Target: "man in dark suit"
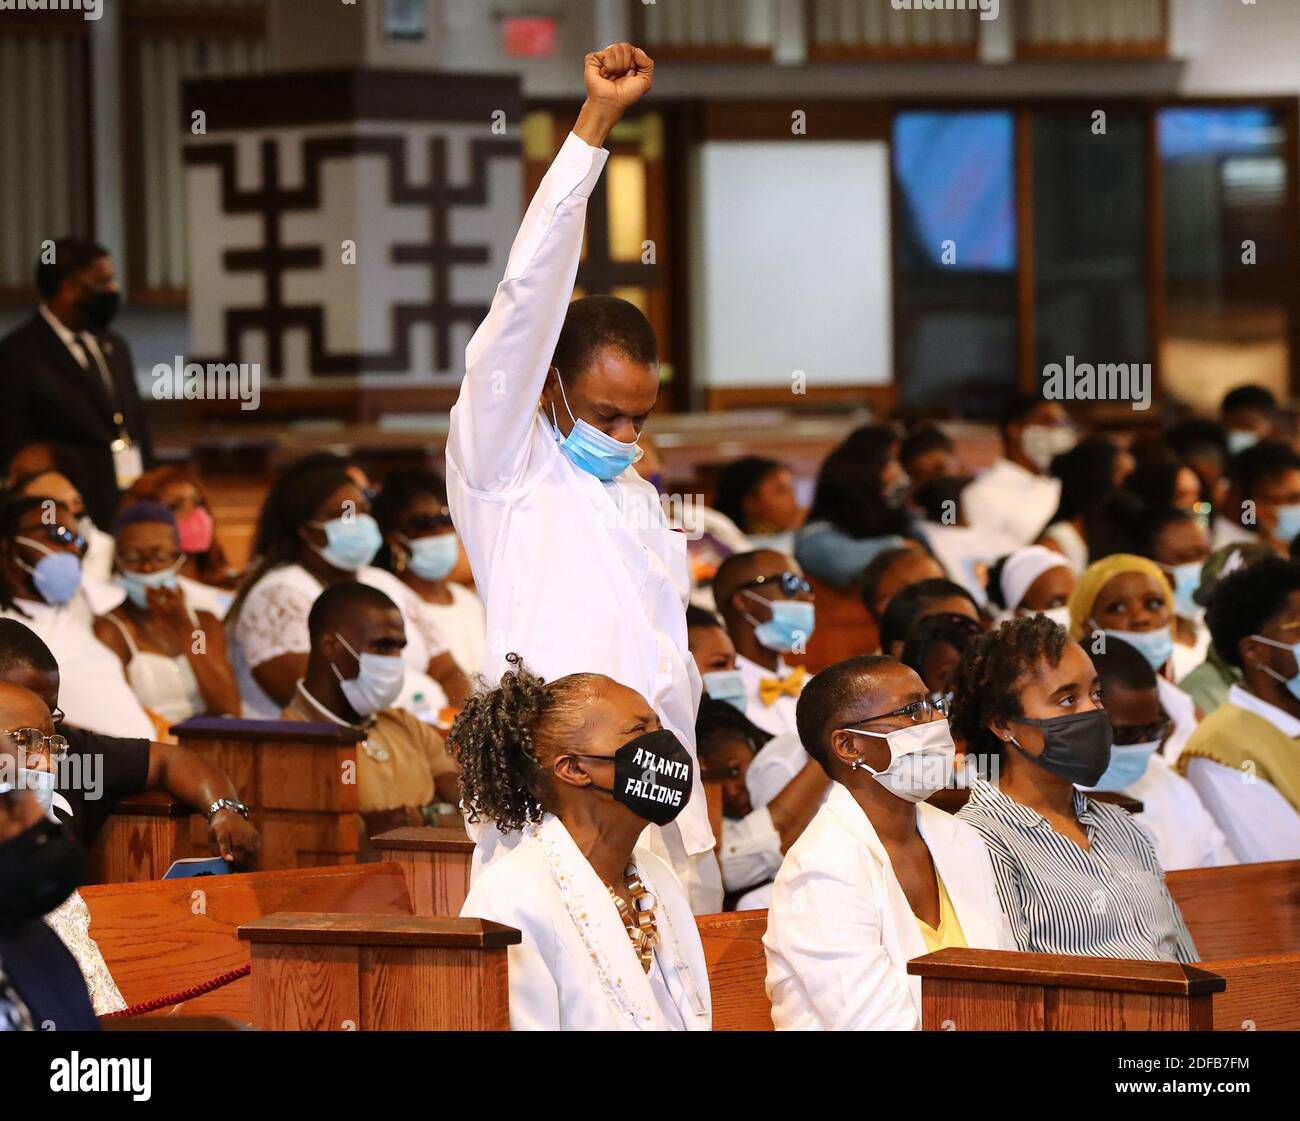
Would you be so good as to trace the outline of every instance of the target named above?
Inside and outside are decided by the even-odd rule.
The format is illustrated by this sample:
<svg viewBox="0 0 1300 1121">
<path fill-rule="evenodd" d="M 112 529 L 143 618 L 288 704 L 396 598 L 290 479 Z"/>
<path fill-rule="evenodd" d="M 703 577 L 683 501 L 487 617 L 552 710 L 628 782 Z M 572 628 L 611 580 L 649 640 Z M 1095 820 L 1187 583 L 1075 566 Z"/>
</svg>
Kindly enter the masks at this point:
<svg viewBox="0 0 1300 1121">
<path fill-rule="evenodd" d="M 67 238 L 55 242 L 36 269 L 36 283 L 43 301 L 31 318 L 0 340 L 0 445 L 13 451 L 33 443 L 56 441 L 75 447 L 82 459 L 82 487 L 89 514 L 99 526 L 110 526 L 120 494 L 149 464 L 152 450 L 145 411 L 135 381 L 134 366 L 126 340 L 107 329 L 121 300 L 112 260 L 106 248 L 85 239 Z"/>
</svg>

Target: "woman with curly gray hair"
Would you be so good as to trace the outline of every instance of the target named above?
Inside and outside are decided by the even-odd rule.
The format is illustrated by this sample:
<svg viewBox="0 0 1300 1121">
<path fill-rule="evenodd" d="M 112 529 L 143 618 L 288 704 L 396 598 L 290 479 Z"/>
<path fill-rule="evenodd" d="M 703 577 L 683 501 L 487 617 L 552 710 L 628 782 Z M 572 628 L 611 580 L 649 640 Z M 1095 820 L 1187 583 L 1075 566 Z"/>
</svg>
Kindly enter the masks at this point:
<svg viewBox="0 0 1300 1121">
<path fill-rule="evenodd" d="M 461 913 L 521 929 L 524 939 L 508 951 L 511 1028 L 563 1030 L 709 1030 L 711 1013 L 703 951 L 688 899 L 670 866 L 637 843 L 648 825 L 668 825 L 687 802 L 693 779 L 691 755 L 640 694 L 597 673 L 572 674 L 548 683 L 525 668 L 517 655 L 510 654 L 511 667 L 496 687 L 473 695 L 453 724 L 447 747 L 461 767 L 462 802 L 471 823 L 487 820 L 520 841 L 476 877 Z"/>
</svg>

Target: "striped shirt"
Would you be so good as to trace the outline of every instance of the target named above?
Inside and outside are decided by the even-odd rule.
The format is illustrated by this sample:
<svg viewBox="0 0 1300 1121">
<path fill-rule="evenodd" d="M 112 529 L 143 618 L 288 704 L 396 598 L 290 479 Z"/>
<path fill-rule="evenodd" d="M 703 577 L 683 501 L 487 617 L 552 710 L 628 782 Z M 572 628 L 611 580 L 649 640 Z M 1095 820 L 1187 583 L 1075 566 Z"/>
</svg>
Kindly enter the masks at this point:
<svg viewBox="0 0 1300 1121">
<path fill-rule="evenodd" d="M 1021 951 L 1191 963 L 1200 959 L 1179 908 L 1169 893 L 1151 843 L 1125 811 L 1074 792 L 1074 810 L 1089 842 L 1088 851 L 1058 832 L 1039 813 L 1015 801 L 982 779 L 973 781 L 969 800 L 957 815 L 979 831 L 991 856 L 999 900 L 1018 946 Z"/>
</svg>

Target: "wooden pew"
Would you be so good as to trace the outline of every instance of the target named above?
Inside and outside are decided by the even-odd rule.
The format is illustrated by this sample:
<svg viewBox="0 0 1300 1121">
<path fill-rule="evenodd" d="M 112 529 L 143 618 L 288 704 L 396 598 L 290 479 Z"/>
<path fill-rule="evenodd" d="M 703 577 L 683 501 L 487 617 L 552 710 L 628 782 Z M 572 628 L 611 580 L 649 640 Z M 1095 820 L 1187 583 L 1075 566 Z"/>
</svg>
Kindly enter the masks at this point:
<svg viewBox="0 0 1300 1121">
<path fill-rule="evenodd" d="M 1286 861 L 1169 872 L 1165 879 L 1201 954 L 1203 966 L 1225 977 L 1228 990 L 1214 1001 L 1214 1030 L 1300 1030 L 1300 861 Z"/>
<path fill-rule="evenodd" d="M 131 797 L 119 799 L 101 827 L 90 848 L 88 873 L 90 883 L 113 883 L 158 880 L 176 860 L 209 854 L 206 821 L 163 791 L 149 791 Z"/>
<path fill-rule="evenodd" d="M 770 1003 L 765 992 L 766 958 L 761 940 L 766 928 L 767 910 L 758 910 L 698 916 L 697 923 L 705 955 L 711 993 L 713 1029 L 720 1031 L 773 1031 Z"/>
<path fill-rule="evenodd" d="M 1174 963 L 954 948 L 947 948 L 908 962 L 908 973 L 922 977 L 923 997 L 922 1030 L 1015 1030 L 1166 1031 L 1211 1030 L 1214 994 L 1224 992 L 1226 981 L 1206 968 Z"/>
<path fill-rule="evenodd" d="M 276 913 L 240 926 L 239 938 L 251 944 L 254 1023 L 269 1030 L 509 1030 L 508 946 L 521 942 L 519 930 L 477 918 Z"/>
<path fill-rule="evenodd" d="M 411 904 L 401 867 L 392 863 L 248 873 L 193 879 L 97 885 L 81 889 L 92 918 L 90 929 L 127 1004 L 134 1005 L 190 988 L 249 963 L 248 945 L 238 939 L 237 927 L 278 911 L 311 911 L 410 916 Z M 228 1016 L 245 1023 L 252 1020 L 252 989 L 248 977 L 183 1004 L 184 1014 Z"/>
<path fill-rule="evenodd" d="M 458 916 L 468 891 L 474 843 L 462 828 L 403 827 L 372 837 L 370 842 L 381 860 L 399 864 L 404 875 L 414 914 L 426 916 Z"/>
<path fill-rule="evenodd" d="M 266 870 L 356 863 L 360 847 L 361 830 L 355 781 L 358 744 L 364 737 L 360 731 L 331 724 L 288 721 L 254 721 L 217 717 L 197 717 L 173 727 L 180 743 L 227 773 L 251 811 L 250 819 L 261 835 L 260 868 Z"/>
</svg>

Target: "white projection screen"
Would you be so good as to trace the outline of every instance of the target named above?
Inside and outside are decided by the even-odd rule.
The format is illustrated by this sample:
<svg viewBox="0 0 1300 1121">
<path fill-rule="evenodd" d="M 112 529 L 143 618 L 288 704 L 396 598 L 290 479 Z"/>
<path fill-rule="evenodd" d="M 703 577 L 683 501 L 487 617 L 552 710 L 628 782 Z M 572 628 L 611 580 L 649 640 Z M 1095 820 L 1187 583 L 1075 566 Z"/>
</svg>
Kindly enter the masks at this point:
<svg viewBox="0 0 1300 1121">
<path fill-rule="evenodd" d="M 718 387 L 789 386 L 796 371 L 805 372 L 808 387 L 887 383 L 892 380 L 892 335 L 890 273 L 889 155 L 887 143 L 876 141 L 833 142 L 794 138 L 779 142 L 712 142 L 702 145 L 696 170 L 698 231 L 693 258 L 693 353 L 696 385 Z"/>
</svg>

